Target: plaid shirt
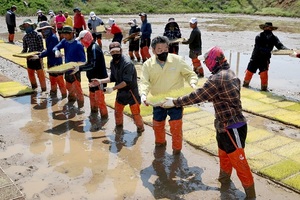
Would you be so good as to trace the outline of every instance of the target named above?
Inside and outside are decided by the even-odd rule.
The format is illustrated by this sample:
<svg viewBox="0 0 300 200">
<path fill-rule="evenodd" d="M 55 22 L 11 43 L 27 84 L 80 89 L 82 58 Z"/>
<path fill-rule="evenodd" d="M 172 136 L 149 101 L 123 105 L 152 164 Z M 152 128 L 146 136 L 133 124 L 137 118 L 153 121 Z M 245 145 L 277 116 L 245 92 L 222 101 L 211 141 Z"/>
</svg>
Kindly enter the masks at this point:
<svg viewBox="0 0 300 200">
<path fill-rule="evenodd" d="M 37 33 L 36 31 L 32 31 L 31 33 L 27 33 L 23 38 L 23 48 L 22 53 L 37 51 L 42 52 L 44 50 L 42 36 Z"/>
<path fill-rule="evenodd" d="M 212 102 L 215 110 L 215 127 L 218 132 L 225 132 L 225 128 L 233 124 L 240 122 L 246 122 L 246 120 L 242 113 L 242 108 L 240 98 L 240 81 L 235 75 L 233 71 L 229 69 L 227 62 L 222 65 L 218 71 L 208 78 L 208 79 L 202 88 L 199 88 L 195 91 L 187 95 L 174 100 L 174 105 L 179 106 L 190 105 L 206 101 Z"/>
</svg>

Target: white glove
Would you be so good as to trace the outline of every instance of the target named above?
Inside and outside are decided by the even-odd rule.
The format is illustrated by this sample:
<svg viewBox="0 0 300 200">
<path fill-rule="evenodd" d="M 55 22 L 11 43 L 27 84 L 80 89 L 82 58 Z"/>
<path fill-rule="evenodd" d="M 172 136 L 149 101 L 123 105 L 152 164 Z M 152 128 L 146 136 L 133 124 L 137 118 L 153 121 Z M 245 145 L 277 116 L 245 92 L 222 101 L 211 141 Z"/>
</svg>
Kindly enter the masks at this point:
<svg viewBox="0 0 300 200">
<path fill-rule="evenodd" d="M 196 85 L 193 83 L 192 82 L 191 86 L 193 89 L 197 89 Z"/>
<path fill-rule="evenodd" d="M 38 55 L 34 55 L 30 57 L 29 60 L 38 60 L 39 58 L 39 56 Z"/>
<path fill-rule="evenodd" d="M 101 84 L 100 80 L 95 78 L 96 79 L 91 79 L 91 82 L 89 83 L 89 87 L 95 87 L 100 85 Z"/>
<path fill-rule="evenodd" d="M 175 106 L 173 102 L 174 99 L 170 97 L 166 97 L 166 101 L 161 105 L 161 107 L 166 108 L 168 108 L 175 107 Z"/>
<path fill-rule="evenodd" d="M 146 95 L 142 94 L 141 99 L 142 104 L 146 106 L 148 106 L 147 101 L 146 103 L 147 99 Z"/>
<path fill-rule="evenodd" d="M 297 57 L 297 52 L 293 51 L 292 55 L 291 53 L 290 56 L 293 57 Z"/>
<path fill-rule="evenodd" d="M 61 52 L 59 50 L 55 50 L 55 56 L 56 58 L 61 57 L 62 57 Z"/>
<path fill-rule="evenodd" d="M 79 66 L 75 66 L 74 65 L 73 70 L 71 73 L 71 75 L 72 75 L 79 71 Z"/>
<path fill-rule="evenodd" d="M 109 94 L 113 92 L 113 88 L 107 87 L 103 89 L 106 91 L 103 93 L 108 94 Z"/>
</svg>

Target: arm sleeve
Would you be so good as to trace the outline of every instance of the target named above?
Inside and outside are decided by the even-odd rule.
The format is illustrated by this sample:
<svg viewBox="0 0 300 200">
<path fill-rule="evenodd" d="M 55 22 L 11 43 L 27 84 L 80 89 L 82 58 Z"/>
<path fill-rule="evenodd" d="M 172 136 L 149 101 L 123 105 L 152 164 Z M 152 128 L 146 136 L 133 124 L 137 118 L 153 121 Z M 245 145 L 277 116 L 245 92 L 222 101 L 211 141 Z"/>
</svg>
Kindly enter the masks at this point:
<svg viewBox="0 0 300 200">
<path fill-rule="evenodd" d="M 150 84 L 151 86 L 150 81 L 149 73 L 147 67 L 147 66 L 145 63 L 142 67 L 142 71 L 141 80 L 140 88 L 139 88 L 141 96 L 143 94 L 147 96 L 148 92 L 149 94 L 150 88 Z"/>
</svg>

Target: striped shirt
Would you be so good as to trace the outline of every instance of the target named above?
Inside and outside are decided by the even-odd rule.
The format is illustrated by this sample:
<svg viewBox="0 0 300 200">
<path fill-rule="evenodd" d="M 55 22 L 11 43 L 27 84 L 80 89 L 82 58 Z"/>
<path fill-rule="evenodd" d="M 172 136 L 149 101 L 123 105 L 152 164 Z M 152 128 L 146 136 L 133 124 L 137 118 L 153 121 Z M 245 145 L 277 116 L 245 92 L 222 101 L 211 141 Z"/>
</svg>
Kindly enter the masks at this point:
<svg viewBox="0 0 300 200">
<path fill-rule="evenodd" d="M 200 88 L 186 96 L 180 97 L 173 101 L 176 106 L 191 105 L 206 101 L 212 102 L 214 107 L 215 113 L 215 127 L 218 132 L 225 132 L 225 128 L 234 124 L 241 122 L 246 122 L 246 120 L 242 113 L 242 108 L 240 98 L 240 80 L 236 76 L 233 71 L 229 69 L 229 65 L 225 62 L 216 73 L 209 77 L 205 84 Z"/>
</svg>

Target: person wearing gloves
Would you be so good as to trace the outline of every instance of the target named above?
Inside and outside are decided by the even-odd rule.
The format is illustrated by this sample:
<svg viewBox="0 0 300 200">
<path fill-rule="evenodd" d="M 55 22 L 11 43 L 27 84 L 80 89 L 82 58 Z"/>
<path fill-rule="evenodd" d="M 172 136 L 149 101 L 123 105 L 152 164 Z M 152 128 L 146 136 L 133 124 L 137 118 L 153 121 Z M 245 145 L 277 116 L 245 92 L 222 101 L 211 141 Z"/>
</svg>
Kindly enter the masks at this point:
<svg viewBox="0 0 300 200">
<path fill-rule="evenodd" d="M 277 30 L 279 28 L 274 26 L 271 22 L 267 22 L 264 24 L 260 24 L 259 27 L 264 31 L 257 35 L 255 39 L 255 43 L 253 51 L 245 73 L 243 85 L 243 87 L 249 87 L 250 82 L 254 73 L 256 73 L 257 69 L 259 69 L 259 73 L 261 81 L 261 91 L 268 91 L 268 73 L 271 55 L 272 49 L 273 51 L 274 46 L 279 50 L 287 50 L 288 48 L 283 45 L 278 38 L 278 37 L 273 34 L 273 30 Z"/>
<path fill-rule="evenodd" d="M 93 82 L 89 84 L 94 87 L 105 83 L 115 82 L 115 86 L 111 88 L 110 87 L 104 88 L 106 94 L 111 94 L 115 89 L 117 92 L 115 103 L 115 124 L 116 122 L 115 132 L 118 134 L 123 133 L 123 111 L 125 106 L 129 104 L 130 109 L 133 117 L 134 122 L 137 127 L 137 133 L 140 134 L 144 131 L 144 125 L 143 120 L 140 114 L 140 105 L 141 101 L 138 89 L 137 77 L 137 73 L 134 65 L 128 56 L 123 55 L 121 45 L 119 42 L 112 42 L 109 46 L 110 53 L 112 56 L 112 60 L 110 64 L 111 73 L 109 77 L 104 79 L 93 79 Z"/>
<path fill-rule="evenodd" d="M 151 23 L 148 22 L 147 18 L 147 14 L 145 13 L 140 13 L 139 15 L 142 22 L 141 29 L 141 38 L 140 49 L 143 62 L 144 62 L 151 57 L 150 52 L 149 54 L 149 49 L 151 42 L 151 38 L 152 30 Z"/>
<path fill-rule="evenodd" d="M 140 32 L 140 28 L 138 27 L 136 19 L 132 19 L 134 20 L 130 20 L 128 23 L 130 26 L 131 27 L 129 31 L 129 36 L 130 38 L 128 39 L 129 43 L 129 48 L 128 52 L 130 57 L 132 61 L 134 61 L 136 57 L 136 61 L 139 62 L 141 61 L 141 58 L 139 52 L 140 39 L 139 36 Z M 125 44 L 127 42 L 123 40 Z"/>
<path fill-rule="evenodd" d="M 109 26 L 110 27 L 105 29 L 107 30 L 112 34 L 114 35 L 112 41 L 113 42 L 119 42 L 121 45 L 121 43 L 123 36 L 121 28 L 116 24 L 114 19 L 113 18 L 109 18 L 109 21 L 108 19 L 107 23 Z"/>
<path fill-rule="evenodd" d="M 86 74 L 89 81 L 91 83 L 93 79 L 103 79 L 108 77 L 103 52 L 99 45 L 95 42 L 91 33 L 86 30 L 80 31 L 79 37 L 75 39 L 80 41 L 83 46 L 87 49 L 87 61 L 85 65 L 80 66 L 76 67 L 75 71 L 86 71 Z M 103 89 L 98 86 L 89 86 L 89 93 L 91 113 L 91 116 L 98 116 L 98 112 L 100 111 L 101 119 L 104 120 L 108 119 L 108 111 L 106 106 L 104 94 Z M 103 87 L 106 87 L 106 84 L 103 84 Z"/>
<path fill-rule="evenodd" d="M 74 31 L 72 27 L 70 26 L 63 26 L 62 33 L 62 37 L 65 38 L 61 40 L 52 50 L 55 54 L 55 57 L 61 57 L 60 49 L 64 48 L 65 58 L 65 63 L 74 62 L 86 62 L 86 59 L 84 49 L 81 43 L 74 38 Z M 78 107 L 78 114 L 80 114 L 84 113 L 84 97 L 83 92 L 81 86 L 81 80 L 80 71 L 77 71 L 71 70 L 65 73 L 65 75 L 66 87 L 68 91 L 68 104 L 72 104 L 76 101 L 77 101 Z"/>
<path fill-rule="evenodd" d="M 218 180 L 220 181 L 222 185 L 227 185 L 231 182 L 230 178 L 232 173 L 232 169 L 235 169 L 245 191 L 246 195 L 246 199 L 255 199 L 256 195 L 254 185 L 254 180 L 246 158 L 244 150 L 247 133 L 247 122 L 242 113 L 242 109 L 240 97 L 241 82 L 231 69 L 225 57 L 223 52 L 220 48 L 215 46 L 210 49 L 204 56 L 204 63 L 212 74 L 204 84 L 202 88 L 200 88 L 189 94 L 176 99 L 168 98 L 161 106 L 165 108 L 179 108 L 183 106 L 195 104 L 202 102 L 208 101 L 213 103 L 216 118 L 214 122 L 218 147 L 218 154 L 220 161 L 220 171 Z"/>
<path fill-rule="evenodd" d="M 198 21 L 197 18 L 191 18 L 189 22 L 190 24 L 190 28 L 192 28 L 192 31 L 188 40 L 185 40 L 181 43 L 184 44 L 188 44 L 189 46 L 189 57 L 190 57 L 192 61 L 194 73 L 195 72 L 199 78 L 204 77 L 204 73 L 203 68 L 199 59 L 198 58 L 199 55 L 202 55 L 202 44 L 201 33 L 197 25 Z"/>
<path fill-rule="evenodd" d="M 186 80 L 192 88 L 196 88 L 196 86 L 198 79 L 196 75 L 182 57 L 175 54 L 169 54 L 169 41 L 167 37 L 163 36 L 157 36 L 152 41 L 151 46 L 154 55 L 143 64 L 140 88 L 141 100 L 143 104 L 148 105 L 147 100 L 147 96 L 149 92 L 154 96 L 166 93 L 173 90 L 178 90 L 184 87 L 184 81 Z M 182 125 L 183 107 L 161 108 L 163 107 L 153 107 L 153 126 L 155 137 L 155 143 L 156 147 L 166 147 L 166 141 L 165 122 L 168 114 L 170 117 L 169 124 L 172 137 L 172 144 L 173 154 L 180 154 L 182 147 Z"/>
<path fill-rule="evenodd" d="M 96 28 L 98 27 L 96 26 L 104 25 L 104 23 L 100 17 L 99 19 L 98 15 L 97 17 L 94 11 L 90 12 L 90 18 L 88 20 L 88 27 L 91 32 L 94 39 L 94 41 L 98 41 L 98 44 L 101 48 L 102 46 L 101 40 L 102 38 L 102 34 L 97 32 Z"/>
<path fill-rule="evenodd" d="M 32 22 L 30 19 L 27 19 L 19 26 L 20 30 L 25 31 L 26 33 L 23 38 L 23 48 L 21 53 L 27 53 L 36 51 L 41 53 L 44 49 L 42 36 L 35 31 L 37 24 Z M 35 73 L 37 74 L 42 92 L 46 92 L 46 82 L 44 68 L 42 59 L 36 59 L 38 60 L 31 59 L 31 57 L 28 58 L 27 59 L 27 70 L 29 79 L 33 90 L 37 90 L 38 85 L 36 80 Z"/>
<path fill-rule="evenodd" d="M 54 53 L 52 50 L 59 42 L 57 36 L 53 32 L 53 28 L 48 22 L 44 21 L 38 24 L 38 26 L 37 31 L 42 33 L 43 38 L 45 38 L 46 42 L 46 49 L 43 51 L 38 55 L 33 56 L 32 59 L 39 59 L 39 60 L 45 57 L 47 57 L 47 68 L 49 69 L 55 66 L 63 64 L 62 63 L 62 59 L 63 58 L 59 57 L 56 58 Z M 57 85 L 59 88 L 61 93 L 62 99 L 67 97 L 67 92 L 65 82 L 62 73 L 50 73 L 49 76 L 51 89 L 50 90 L 50 96 L 52 97 L 56 97 L 57 95 Z"/>
</svg>

